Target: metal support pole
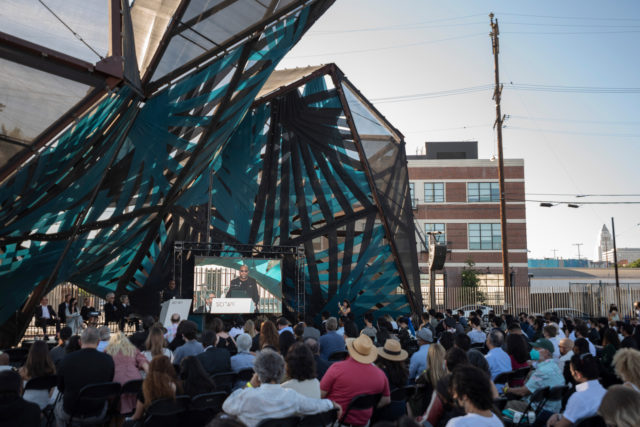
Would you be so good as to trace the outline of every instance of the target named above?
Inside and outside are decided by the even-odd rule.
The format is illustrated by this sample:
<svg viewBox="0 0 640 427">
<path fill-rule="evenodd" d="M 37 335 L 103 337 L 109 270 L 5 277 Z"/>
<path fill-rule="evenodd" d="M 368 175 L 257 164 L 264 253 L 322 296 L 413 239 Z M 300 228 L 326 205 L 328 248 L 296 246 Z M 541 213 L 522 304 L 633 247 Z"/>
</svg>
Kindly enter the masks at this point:
<svg viewBox="0 0 640 427">
<path fill-rule="evenodd" d="M 620 290 L 618 265 L 617 252 L 616 240 L 615 233 L 615 228 L 614 217 L 611 218 L 612 226 L 613 252 L 614 260 L 615 279 L 616 289 L 616 301 L 618 309 L 620 309 Z"/>
</svg>

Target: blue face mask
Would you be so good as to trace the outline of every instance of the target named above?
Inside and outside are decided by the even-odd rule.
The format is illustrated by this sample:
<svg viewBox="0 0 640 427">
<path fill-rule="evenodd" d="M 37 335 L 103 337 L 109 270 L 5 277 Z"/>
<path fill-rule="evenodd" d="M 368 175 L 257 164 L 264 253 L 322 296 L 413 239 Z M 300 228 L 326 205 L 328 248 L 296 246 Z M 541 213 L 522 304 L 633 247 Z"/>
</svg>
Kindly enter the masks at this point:
<svg viewBox="0 0 640 427">
<path fill-rule="evenodd" d="M 531 361 L 532 360 L 539 360 L 540 355 L 538 351 L 536 349 L 532 349 L 530 352 Z"/>
</svg>

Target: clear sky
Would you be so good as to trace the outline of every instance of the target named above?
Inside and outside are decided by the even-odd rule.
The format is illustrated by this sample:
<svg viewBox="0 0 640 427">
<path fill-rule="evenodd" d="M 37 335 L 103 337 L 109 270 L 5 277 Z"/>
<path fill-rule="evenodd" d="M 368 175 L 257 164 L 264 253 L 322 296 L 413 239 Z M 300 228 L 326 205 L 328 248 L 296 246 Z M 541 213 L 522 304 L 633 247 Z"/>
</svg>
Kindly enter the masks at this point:
<svg viewBox="0 0 640 427">
<path fill-rule="evenodd" d="M 524 158 L 527 200 L 579 202 L 640 202 L 640 0 L 600 1 L 585 0 L 535 1 L 338 0 L 279 65 L 279 69 L 335 62 L 347 76 L 405 136 L 408 154 L 412 154 L 427 141 L 478 140 L 480 158 L 488 158 L 496 152 L 494 129 L 495 111 L 490 85 L 495 81 L 488 14 L 493 11 L 500 25 L 500 79 L 504 84 L 502 111 L 509 116 L 503 134 L 505 158 Z M 557 256 L 567 258 L 577 258 L 577 242 L 582 256 L 593 259 L 598 235 L 603 223 L 611 230 L 611 217 L 615 217 L 617 247 L 640 247 L 640 204 L 583 205 L 576 209 L 561 205 L 546 209 L 533 201 L 527 203 L 527 228 L 529 256 L 537 258 Z M 622 197 L 574 197 L 578 194 L 626 194 Z"/>
</svg>

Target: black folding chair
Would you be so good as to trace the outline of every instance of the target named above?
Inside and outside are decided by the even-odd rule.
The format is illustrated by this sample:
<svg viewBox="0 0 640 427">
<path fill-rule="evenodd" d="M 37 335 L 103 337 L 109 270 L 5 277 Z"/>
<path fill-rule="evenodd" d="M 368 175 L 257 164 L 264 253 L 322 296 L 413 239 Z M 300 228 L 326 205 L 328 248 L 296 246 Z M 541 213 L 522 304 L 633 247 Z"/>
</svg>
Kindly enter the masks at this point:
<svg viewBox="0 0 640 427">
<path fill-rule="evenodd" d="M 335 351 L 329 355 L 328 360 L 329 361 L 331 362 L 342 361 L 346 359 L 348 355 L 348 351 L 344 350 L 338 350 L 340 351 Z"/>
<path fill-rule="evenodd" d="M 290 416 L 292 417 L 278 418 L 263 419 L 257 426 L 258 427 L 297 427 L 301 417 L 294 416 Z"/>
<path fill-rule="evenodd" d="M 57 375 L 47 375 L 49 376 L 44 376 L 30 379 L 26 384 L 24 388 L 25 391 L 30 390 L 49 390 L 57 386 Z"/>
<path fill-rule="evenodd" d="M 28 349 L 24 348 L 11 348 L 2 350 L 3 352 L 8 354 L 10 359 L 9 363 L 12 367 L 17 368 L 21 367 L 25 362 L 28 355 Z"/>
<path fill-rule="evenodd" d="M 565 397 L 569 390 L 569 386 L 563 386 L 557 386 L 550 388 L 550 389 L 542 406 L 550 401 L 563 401 L 564 397 Z"/>
<path fill-rule="evenodd" d="M 516 371 L 511 370 L 513 371 L 509 371 L 498 374 L 494 380 L 494 384 L 508 384 L 511 379 L 515 373 Z"/>
<path fill-rule="evenodd" d="M 225 372 L 221 373 L 214 374 L 210 377 L 215 383 L 217 390 L 221 391 L 225 391 L 226 393 L 230 393 L 236 380 L 237 376 L 236 372 Z"/>
<path fill-rule="evenodd" d="M 104 382 L 106 383 L 91 384 L 81 388 L 75 401 L 70 414 L 70 418 L 66 425 L 70 426 L 76 423 L 84 424 L 83 419 L 90 418 L 92 419 L 91 425 L 106 423 L 111 418 L 115 401 L 120 396 L 121 384 L 114 382 Z M 79 410 L 85 409 L 87 405 L 95 406 L 100 408 L 96 413 L 90 414 L 80 414 Z M 98 419 L 93 420 L 96 416 Z"/>
<path fill-rule="evenodd" d="M 147 409 L 145 414 L 145 418 L 143 426 L 148 427 L 170 427 L 182 424 L 182 418 L 181 416 L 185 414 L 189 406 L 191 400 L 189 396 L 178 396 L 174 399 L 160 399 L 151 403 Z"/>
<path fill-rule="evenodd" d="M 531 366 L 527 366 L 527 367 L 520 368 L 513 371 L 513 374 L 509 380 L 512 381 L 517 381 L 526 379 L 531 370 Z"/>
<path fill-rule="evenodd" d="M 122 385 L 121 391 L 121 395 L 130 395 L 137 396 L 141 392 L 143 380 L 139 379 L 137 380 L 133 380 L 129 381 Z M 123 415 L 127 416 L 132 415 L 135 409 L 128 413 Z"/>
<path fill-rule="evenodd" d="M 254 370 L 251 368 L 241 369 L 237 374 L 237 380 L 242 382 L 245 383 L 251 380 L 254 374 Z"/>
<path fill-rule="evenodd" d="M 534 403 L 538 404 L 535 412 L 537 417 L 542 410 L 549 394 L 550 387 L 542 387 L 534 392 L 530 397 L 529 402 L 526 408 L 523 412 L 523 414 L 527 414 L 532 409 Z M 526 425 L 524 415 L 516 425 Z M 510 420 L 508 421 L 511 423 L 513 422 Z"/>
<path fill-rule="evenodd" d="M 324 427 L 329 425 L 333 425 L 337 419 L 338 409 L 334 408 L 328 411 L 316 414 L 303 416 L 300 420 L 298 424 L 299 427 Z"/>
<path fill-rule="evenodd" d="M 222 405 L 228 394 L 222 391 L 217 392 L 207 393 L 197 395 L 191 398 L 191 400 L 187 414 L 183 423 L 185 425 L 194 426 L 205 425 L 219 413 L 222 411 Z"/>
<path fill-rule="evenodd" d="M 343 416 L 340 418 L 338 426 L 342 426 L 345 421 L 351 410 L 362 410 L 371 409 L 375 408 L 378 404 L 382 396 L 381 394 L 376 394 L 372 395 L 362 394 L 364 395 L 359 395 L 353 398 L 349 404 L 344 412 Z"/>
</svg>

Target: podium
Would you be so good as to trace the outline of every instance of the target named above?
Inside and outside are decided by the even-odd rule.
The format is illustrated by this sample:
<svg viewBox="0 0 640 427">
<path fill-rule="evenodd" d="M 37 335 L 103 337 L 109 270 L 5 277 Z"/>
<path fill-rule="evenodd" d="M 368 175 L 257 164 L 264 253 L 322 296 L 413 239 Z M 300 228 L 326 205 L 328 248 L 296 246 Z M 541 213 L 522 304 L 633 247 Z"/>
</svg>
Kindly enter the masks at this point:
<svg viewBox="0 0 640 427">
<path fill-rule="evenodd" d="M 181 320 L 185 320 L 188 318 L 191 304 L 191 299 L 174 299 L 176 298 L 165 301 L 161 305 L 161 310 L 159 320 L 163 325 L 166 329 L 171 323 L 171 316 L 175 313 L 179 314 Z"/>
<path fill-rule="evenodd" d="M 218 314 L 224 314 L 255 313 L 255 304 L 251 298 L 213 298 L 211 306 L 211 313 Z"/>
</svg>

